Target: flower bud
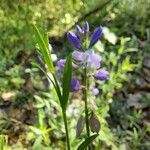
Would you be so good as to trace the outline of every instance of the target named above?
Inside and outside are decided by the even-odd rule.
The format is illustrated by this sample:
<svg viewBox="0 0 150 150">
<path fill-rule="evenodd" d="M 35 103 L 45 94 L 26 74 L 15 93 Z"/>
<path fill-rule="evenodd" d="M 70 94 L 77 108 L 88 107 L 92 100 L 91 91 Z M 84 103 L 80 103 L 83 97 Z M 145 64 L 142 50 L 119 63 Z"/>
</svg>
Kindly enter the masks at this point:
<svg viewBox="0 0 150 150">
<path fill-rule="evenodd" d="M 74 77 L 71 81 L 71 91 L 74 92 L 75 92 L 81 89 L 81 86 L 79 81 L 75 78 Z"/>
<path fill-rule="evenodd" d="M 87 21 L 86 21 L 83 27 L 83 29 L 84 33 L 88 33 L 89 31 L 89 25 Z"/>
<path fill-rule="evenodd" d="M 63 70 L 65 66 L 66 60 L 67 59 L 60 59 L 57 63 L 57 65 L 60 70 Z"/>
<path fill-rule="evenodd" d="M 67 37 L 70 42 L 71 42 L 73 46 L 79 49 L 83 47 L 82 46 L 79 39 L 78 38 L 75 34 L 76 33 L 74 33 L 70 31 L 67 33 Z"/>
<path fill-rule="evenodd" d="M 102 35 L 102 30 L 103 32 L 102 27 L 97 27 L 99 28 L 96 28 L 91 37 L 90 43 L 90 47 L 94 45 L 99 39 Z"/>
<path fill-rule="evenodd" d="M 93 113 L 92 114 L 89 120 L 89 124 L 92 132 L 94 132 L 98 133 L 100 129 L 100 124 L 99 120 L 95 117 Z"/>
<path fill-rule="evenodd" d="M 76 33 L 79 38 L 80 38 L 80 37 L 84 32 L 78 24 L 76 27 Z"/>
<path fill-rule="evenodd" d="M 104 81 L 102 80 L 108 80 L 109 78 L 109 72 L 105 70 L 101 69 L 99 69 L 94 76 L 96 79 Z"/>
<path fill-rule="evenodd" d="M 96 96 L 99 94 L 99 90 L 96 88 L 94 88 L 91 90 L 93 95 Z"/>
</svg>

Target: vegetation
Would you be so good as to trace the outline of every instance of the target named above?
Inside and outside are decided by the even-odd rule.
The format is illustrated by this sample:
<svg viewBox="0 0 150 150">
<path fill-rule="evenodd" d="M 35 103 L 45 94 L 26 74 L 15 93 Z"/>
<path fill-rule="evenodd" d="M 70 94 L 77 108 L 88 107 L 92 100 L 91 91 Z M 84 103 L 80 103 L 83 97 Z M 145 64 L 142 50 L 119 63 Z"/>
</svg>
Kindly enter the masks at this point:
<svg viewBox="0 0 150 150">
<path fill-rule="evenodd" d="M 150 51 L 150 0 L 78 0 L 71 0 L 67 1 L 61 0 L 33 0 L 27 1 L 19 0 L 1 0 L 0 5 L 0 60 L 0 150 L 53 150 L 66 149 L 66 139 L 68 140 L 66 136 L 64 120 L 67 120 L 67 127 L 69 131 L 69 140 L 71 150 L 78 149 L 83 149 L 87 146 L 94 150 L 110 150 L 148 150 L 150 146 L 150 122 L 149 118 L 150 94 L 149 95 L 150 88 L 149 84 L 150 80 L 150 59 L 149 55 Z M 57 86 L 57 81 L 60 82 L 58 73 L 55 81 L 55 71 L 58 61 L 67 57 L 74 49 L 66 37 L 68 31 L 75 31 L 76 25 L 84 26 L 85 21 L 88 21 L 90 27 L 89 38 L 96 27 L 103 26 L 103 36 L 93 47 L 94 52 L 102 57 L 101 67 L 109 72 L 109 80 L 103 81 L 88 78 L 90 85 L 99 90 L 99 94 L 95 96 L 88 90 L 87 94 L 88 100 L 88 107 L 90 114 L 90 119 L 95 121 L 99 128 L 91 125 L 90 130 L 91 136 L 86 135 L 86 125 L 82 126 L 84 123 L 84 97 L 82 94 L 82 89 L 76 92 L 69 92 L 70 79 L 68 80 L 71 75 L 67 68 L 70 66 L 71 58 L 68 59 L 68 64 L 64 73 L 63 82 L 63 88 Z M 52 62 L 51 57 L 43 53 L 50 48 L 52 55 L 57 56 L 57 61 Z M 81 81 L 82 79 L 80 67 L 74 75 Z M 44 46 L 39 44 L 44 41 Z M 59 96 L 59 90 L 63 92 Z M 36 25 L 33 30 L 33 24 Z M 38 38 L 40 34 L 42 39 Z M 78 132 L 78 137 L 75 136 Z"/>
</svg>

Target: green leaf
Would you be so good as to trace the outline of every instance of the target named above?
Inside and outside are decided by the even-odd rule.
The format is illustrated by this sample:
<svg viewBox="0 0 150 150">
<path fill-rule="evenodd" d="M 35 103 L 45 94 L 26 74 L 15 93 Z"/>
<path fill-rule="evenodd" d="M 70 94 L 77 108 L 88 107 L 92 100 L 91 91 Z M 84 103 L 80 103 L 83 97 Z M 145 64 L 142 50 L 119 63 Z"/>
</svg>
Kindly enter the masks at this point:
<svg viewBox="0 0 150 150">
<path fill-rule="evenodd" d="M 4 150 L 4 149 L 5 143 L 4 145 L 5 141 L 4 136 L 2 135 L 0 135 L 0 150 Z"/>
<path fill-rule="evenodd" d="M 43 148 L 42 143 L 42 136 L 39 136 L 35 141 L 33 145 L 32 150 L 42 150 L 42 146 Z"/>
<path fill-rule="evenodd" d="M 55 72 L 53 64 L 51 57 L 51 54 L 49 49 L 48 48 L 48 38 L 46 37 L 45 39 L 44 35 L 43 37 L 37 27 L 34 25 L 33 26 L 33 27 L 36 38 L 38 44 L 40 49 L 40 53 L 41 53 L 44 60 L 47 65 L 50 72 L 54 74 Z"/>
<path fill-rule="evenodd" d="M 38 128 L 33 126 L 29 126 L 29 127 L 34 133 L 38 135 L 42 135 L 43 134 L 42 130 Z"/>
<path fill-rule="evenodd" d="M 136 66 L 137 68 L 137 64 L 131 64 L 130 61 L 130 56 L 127 56 L 122 63 L 121 69 L 123 70 L 121 71 L 127 71 L 125 72 L 132 71 Z"/>
<path fill-rule="evenodd" d="M 82 142 L 77 149 L 78 150 L 83 150 L 88 147 L 88 145 L 100 134 L 95 134 L 91 136 L 85 139 L 86 140 Z"/>
<path fill-rule="evenodd" d="M 62 107 L 62 96 L 61 92 L 57 79 L 55 75 L 53 75 L 54 81 L 56 83 L 53 83 L 54 86 L 58 97 L 61 105 Z M 52 80 L 51 79 L 51 81 L 52 81 Z"/>
<path fill-rule="evenodd" d="M 61 103 L 61 107 L 62 105 L 63 110 L 66 110 L 67 106 L 67 101 L 68 103 L 70 89 L 71 85 L 72 71 L 72 55 L 70 54 L 67 58 L 67 59 L 64 70 L 63 75 L 63 93 Z"/>
</svg>

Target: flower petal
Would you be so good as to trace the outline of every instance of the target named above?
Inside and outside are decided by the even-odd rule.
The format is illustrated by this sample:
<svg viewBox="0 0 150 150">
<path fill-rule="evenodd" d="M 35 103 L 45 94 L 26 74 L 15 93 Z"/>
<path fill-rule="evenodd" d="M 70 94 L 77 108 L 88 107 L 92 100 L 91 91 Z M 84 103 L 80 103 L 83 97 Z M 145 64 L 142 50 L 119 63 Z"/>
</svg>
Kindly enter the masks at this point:
<svg viewBox="0 0 150 150">
<path fill-rule="evenodd" d="M 101 58 L 99 55 L 95 54 L 96 53 L 92 50 L 87 50 L 83 55 L 82 59 L 82 63 L 83 65 L 87 65 L 87 67 L 92 68 L 96 68 L 96 69 L 100 68 L 100 64 Z"/>
<path fill-rule="evenodd" d="M 72 54 L 74 60 L 78 61 L 82 61 L 83 57 L 84 52 L 83 54 L 83 52 L 76 51 L 75 50 Z"/>
<path fill-rule="evenodd" d="M 83 29 L 84 33 L 88 33 L 89 31 L 89 25 L 87 21 L 86 21 L 83 27 Z"/>
</svg>

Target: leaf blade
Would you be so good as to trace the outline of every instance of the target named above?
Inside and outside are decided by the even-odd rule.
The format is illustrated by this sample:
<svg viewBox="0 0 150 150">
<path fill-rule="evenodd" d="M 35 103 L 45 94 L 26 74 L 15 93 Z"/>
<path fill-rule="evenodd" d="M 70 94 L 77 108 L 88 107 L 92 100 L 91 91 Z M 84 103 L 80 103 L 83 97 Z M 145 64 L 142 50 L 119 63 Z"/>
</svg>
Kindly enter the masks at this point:
<svg viewBox="0 0 150 150">
<path fill-rule="evenodd" d="M 81 143 L 77 149 L 78 150 L 84 150 L 96 137 L 100 134 L 95 134 L 87 138 Z"/>
<path fill-rule="evenodd" d="M 63 75 L 63 91 L 62 95 L 63 93 L 62 98 L 62 102 L 61 100 L 62 107 L 65 111 L 66 110 L 67 104 L 69 98 L 69 94 L 71 85 L 72 71 L 72 55 L 70 54 L 67 58 L 67 59 L 64 70 Z"/>
<path fill-rule="evenodd" d="M 40 50 L 41 53 L 44 60 L 47 65 L 50 72 L 54 74 L 55 72 L 53 64 L 51 57 L 51 54 L 49 49 L 48 48 L 48 42 L 47 44 L 48 40 L 45 38 L 44 38 L 36 26 L 33 24 L 33 28 L 37 42 L 39 46 Z"/>
</svg>

